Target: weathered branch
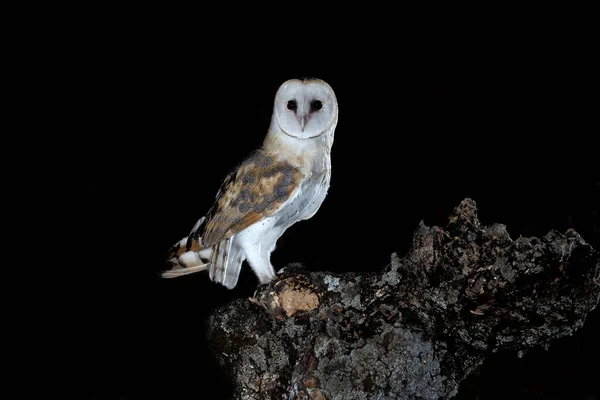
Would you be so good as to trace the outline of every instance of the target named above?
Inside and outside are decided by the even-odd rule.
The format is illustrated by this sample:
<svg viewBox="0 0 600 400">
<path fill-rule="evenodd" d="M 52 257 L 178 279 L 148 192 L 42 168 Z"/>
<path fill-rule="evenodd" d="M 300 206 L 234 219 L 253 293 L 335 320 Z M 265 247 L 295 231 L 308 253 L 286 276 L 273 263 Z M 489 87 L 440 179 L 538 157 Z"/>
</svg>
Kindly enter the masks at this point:
<svg viewBox="0 0 600 400">
<path fill-rule="evenodd" d="M 459 383 L 492 352 L 502 349 L 525 349 L 538 345 L 547 346 L 552 340 L 572 333 L 583 324 L 587 313 L 595 308 L 600 298 L 600 256 L 575 231 L 569 230 L 563 235 L 553 230 L 541 238 L 522 238 L 512 241 L 503 225 L 480 226 L 474 201 L 468 199 L 461 202 L 445 228 L 420 226 L 414 236 L 412 249 L 402 259 L 393 254 L 391 263 L 379 273 L 347 273 L 307 272 L 298 266 L 287 266 L 271 284 L 258 287 L 254 298 L 237 300 L 216 311 L 208 322 L 208 336 L 219 362 L 232 379 L 237 399 L 316 399 L 449 398 L 456 394 Z"/>
</svg>

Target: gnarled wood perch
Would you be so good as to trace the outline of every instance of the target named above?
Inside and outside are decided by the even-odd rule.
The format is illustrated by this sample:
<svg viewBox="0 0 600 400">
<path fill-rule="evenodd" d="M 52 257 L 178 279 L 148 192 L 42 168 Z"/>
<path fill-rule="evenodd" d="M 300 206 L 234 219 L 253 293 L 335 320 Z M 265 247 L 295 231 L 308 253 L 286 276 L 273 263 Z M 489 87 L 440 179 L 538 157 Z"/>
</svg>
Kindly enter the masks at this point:
<svg viewBox="0 0 600 400">
<path fill-rule="evenodd" d="M 241 399 L 427 399 L 450 398 L 456 394 L 460 382 L 492 352 L 505 348 L 525 350 L 536 345 L 547 346 L 552 340 L 572 333 L 584 323 L 587 314 L 596 307 L 600 298 L 600 255 L 572 229 L 563 234 L 553 231 L 542 237 L 511 239 L 503 225 L 480 226 L 474 201 L 466 199 L 455 210 L 446 228 L 419 226 L 414 236 L 412 248 L 402 259 L 392 254 L 391 263 L 379 273 L 347 273 L 307 272 L 297 265 L 287 266 L 270 284 L 259 286 L 253 299 L 239 299 L 217 310 L 208 321 L 208 336 L 219 362 L 233 381 L 235 397 Z"/>
</svg>

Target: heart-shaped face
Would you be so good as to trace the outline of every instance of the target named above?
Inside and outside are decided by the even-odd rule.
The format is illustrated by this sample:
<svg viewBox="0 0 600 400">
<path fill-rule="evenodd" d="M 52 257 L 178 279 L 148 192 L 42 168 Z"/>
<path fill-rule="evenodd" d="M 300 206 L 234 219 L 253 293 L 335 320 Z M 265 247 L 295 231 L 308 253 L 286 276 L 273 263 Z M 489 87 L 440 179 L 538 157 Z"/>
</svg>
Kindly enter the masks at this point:
<svg viewBox="0 0 600 400">
<path fill-rule="evenodd" d="M 280 129 L 286 134 L 293 137 L 304 139 L 320 136 L 330 127 L 335 120 L 338 112 L 337 100 L 333 91 L 327 83 L 318 79 L 301 80 L 293 79 L 285 82 L 281 85 L 276 95 L 274 109 L 276 121 Z"/>
</svg>

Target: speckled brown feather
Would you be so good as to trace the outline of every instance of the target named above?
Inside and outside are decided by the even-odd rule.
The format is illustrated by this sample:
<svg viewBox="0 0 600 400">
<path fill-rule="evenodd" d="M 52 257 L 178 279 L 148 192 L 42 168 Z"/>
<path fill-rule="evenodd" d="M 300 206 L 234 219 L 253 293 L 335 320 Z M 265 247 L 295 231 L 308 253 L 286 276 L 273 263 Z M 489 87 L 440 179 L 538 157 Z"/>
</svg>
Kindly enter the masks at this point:
<svg viewBox="0 0 600 400">
<path fill-rule="evenodd" d="M 215 203 L 207 214 L 203 229 L 199 229 L 194 236 L 196 243 L 200 240 L 199 248 L 208 248 L 212 247 L 265 217 L 272 215 L 287 200 L 303 179 L 303 175 L 300 170 L 286 162 L 277 160 L 263 150 L 257 150 L 244 160 L 234 172 L 228 175 L 221 187 Z"/>
</svg>

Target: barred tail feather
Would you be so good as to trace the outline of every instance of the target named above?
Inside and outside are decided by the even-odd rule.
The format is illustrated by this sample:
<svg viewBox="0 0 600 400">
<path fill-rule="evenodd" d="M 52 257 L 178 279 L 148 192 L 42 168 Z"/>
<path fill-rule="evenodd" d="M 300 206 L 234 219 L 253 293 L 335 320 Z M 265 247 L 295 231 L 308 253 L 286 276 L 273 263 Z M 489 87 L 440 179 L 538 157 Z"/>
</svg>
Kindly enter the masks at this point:
<svg viewBox="0 0 600 400">
<path fill-rule="evenodd" d="M 169 270 L 163 272 L 161 275 L 164 278 L 174 278 L 206 270 L 209 266 L 209 264 L 202 264 L 192 267 L 185 267 L 177 266 Z"/>
<path fill-rule="evenodd" d="M 170 264 L 170 268 L 160 274 L 164 278 L 173 278 L 198 272 L 208 269 L 210 264 L 207 262 L 212 256 L 212 248 L 204 249 L 202 248 L 198 239 L 194 239 L 190 236 L 182 239 L 171 248 L 168 260 Z"/>
<path fill-rule="evenodd" d="M 223 285 L 229 289 L 233 289 L 237 284 L 242 264 L 245 259 L 245 254 L 234 239 L 234 235 L 222 241 L 211 248 L 204 248 L 202 244 L 202 239 L 199 235 L 199 231 L 204 221 L 204 216 L 196 224 L 188 236 L 183 238 L 172 247 L 167 261 L 171 264 L 169 269 L 161 273 L 162 278 L 174 278 L 206 270 L 208 270 L 210 279 L 215 282 Z"/>
</svg>

